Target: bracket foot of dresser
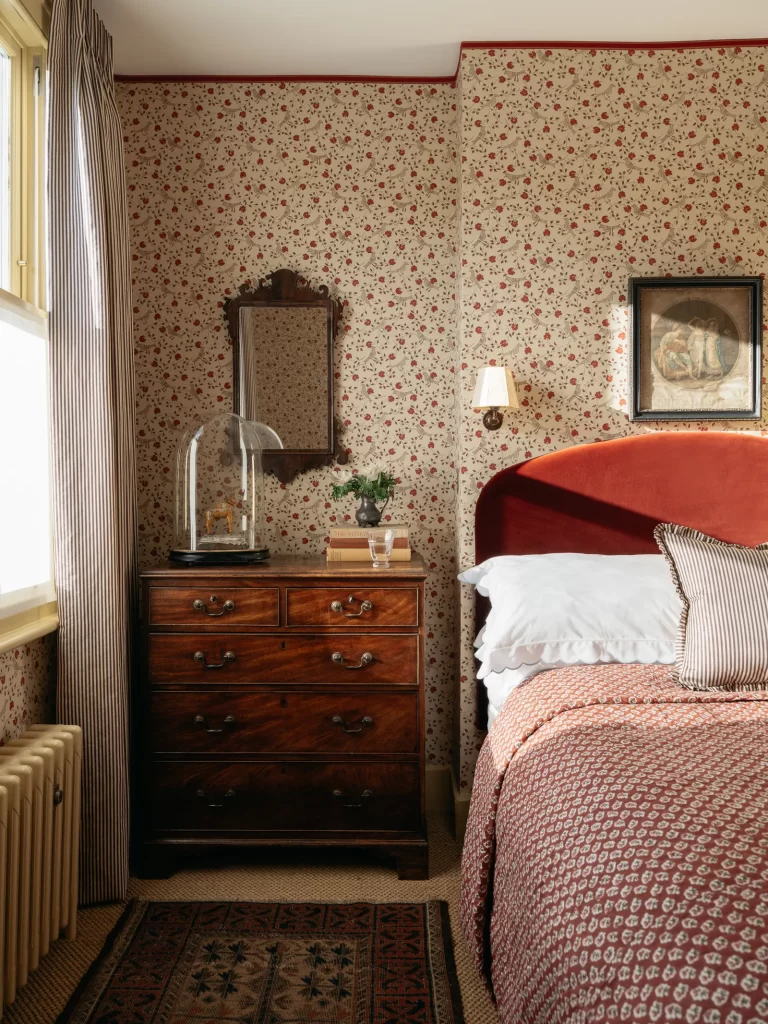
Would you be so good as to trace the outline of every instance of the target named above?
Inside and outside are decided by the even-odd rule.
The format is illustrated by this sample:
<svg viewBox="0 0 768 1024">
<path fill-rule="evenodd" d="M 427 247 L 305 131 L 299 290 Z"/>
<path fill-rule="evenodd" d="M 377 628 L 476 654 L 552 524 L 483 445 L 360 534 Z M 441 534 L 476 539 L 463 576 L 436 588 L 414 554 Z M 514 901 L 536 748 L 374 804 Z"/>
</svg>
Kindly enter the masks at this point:
<svg viewBox="0 0 768 1024">
<path fill-rule="evenodd" d="M 139 879 L 169 879 L 178 869 L 176 853 L 173 848 L 161 846 L 153 846 L 147 845 L 136 853 L 135 862 L 132 866 L 132 874 Z"/>
<path fill-rule="evenodd" d="M 427 842 L 423 844 L 396 848 L 392 852 L 396 859 L 399 880 L 427 880 L 429 876 L 429 850 Z"/>
</svg>

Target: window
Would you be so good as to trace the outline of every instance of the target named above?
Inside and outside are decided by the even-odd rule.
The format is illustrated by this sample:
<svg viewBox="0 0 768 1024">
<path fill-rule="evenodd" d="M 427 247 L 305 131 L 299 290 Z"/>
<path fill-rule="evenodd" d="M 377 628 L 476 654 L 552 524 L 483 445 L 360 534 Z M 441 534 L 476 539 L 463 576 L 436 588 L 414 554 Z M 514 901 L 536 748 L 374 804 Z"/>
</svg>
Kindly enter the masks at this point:
<svg viewBox="0 0 768 1024">
<path fill-rule="evenodd" d="M 0 614 L 25 611 L 31 606 L 50 601 L 53 597 L 51 543 L 47 335 L 45 322 L 31 306 L 0 294 L 0 424 L 0 487 L 3 497 L 0 503 L 0 537 L 4 538 L 0 550 Z"/>
<path fill-rule="evenodd" d="M 52 567 L 46 294 L 44 256 L 44 196 L 43 191 L 45 38 L 35 21 L 12 0 L 0 0 L 0 652 L 54 629 L 57 623 Z"/>
<path fill-rule="evenodd" d="M 12 56 L 0 46 L 0 289 L 11 290 L 10 266 L 12 242 L 11 221 L 11 179 L 12 139 L 11 134 Z"/>
</svg>

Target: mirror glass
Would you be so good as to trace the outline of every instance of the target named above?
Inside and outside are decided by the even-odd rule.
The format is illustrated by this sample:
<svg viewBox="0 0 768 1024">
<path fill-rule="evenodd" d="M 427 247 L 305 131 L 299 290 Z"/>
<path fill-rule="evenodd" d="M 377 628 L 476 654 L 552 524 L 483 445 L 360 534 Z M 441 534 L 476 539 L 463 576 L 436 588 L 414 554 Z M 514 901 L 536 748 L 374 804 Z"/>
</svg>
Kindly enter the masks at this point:
<svg viewBox="0 0 768 1024">
<path fill-rule="evenodd" d="M 328 304 L 273 304 L 242 306 L 239 312 L 239 377 L 240 415 L 267 425 L 277 436 L 271 440 L 266 436 L 261 439 L 265 448 L 327 451 L 331 445 L 330 379 L 329 356 L 330 331 Z"/>
</svg>

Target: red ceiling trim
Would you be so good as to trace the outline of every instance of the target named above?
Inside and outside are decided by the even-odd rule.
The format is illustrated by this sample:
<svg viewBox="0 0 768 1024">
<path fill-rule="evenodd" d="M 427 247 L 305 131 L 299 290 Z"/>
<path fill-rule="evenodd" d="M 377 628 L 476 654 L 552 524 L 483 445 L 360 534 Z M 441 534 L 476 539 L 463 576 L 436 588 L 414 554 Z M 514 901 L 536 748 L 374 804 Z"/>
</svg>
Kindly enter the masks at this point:
<svg viewBox="0 0 768 1024">
<path fill-rule="evenodd" d="M 461 41 L 459 63 L 453 75 L 420 77 L 414 76 L 314 75 L 272 75 L 268 76 L 248 75 L 115 75 L 115 81 L 130 83 L 243 83 L 266 84 L 295 83 L 339 83 L 392 85 L 401 84 L 424 86 L 456 85 L 464 51 L 479 49 L 555 49 L 578 50 L 670 50 L 715 49 L 741 47 L 768 47 L 768 38 L 744 38 L 677 41 L 542 41 L 538 40 L 494 41 Z"/>
<path fill-rule="evenodd" d="M 768 47 L 768 38 L 749 38 L 747 39 L 720 39 L 677 41 L 638 42 L 618 41 L 530 41 L 526 40 L 508 41 L 462 41 L 460 49 L 459 62 L 453 81 L 454 86 L 457 82 L 464 52 L 473 49 L 555 49 L 578 50 L 668 50 L 713 49 L 741 47 Z"/>
<path fill-rule="evenodd" d="M 751 38 L 747 39 L 711 39 L 707 40 L 638 42 L 616 41 L 529 41 L 525 40 L 511 41 L 462 41 L 461 50 L 474 49 L 599 49 L 642 50 L 718 48 L 760 46 L 768 46 L 768 38 Z"/>
<path fill-rule="evenodd" d="M 192 84 L 201 83 L 221 83 L 225 82 L 267 84 L 292 83 L 309 83 L 406 84 L 430 86 L 435 85 L 454 85 L 456 78 L 455 74 L 438 77 L 378 76 L 343 75 L 279 75 L 269 76 L 247 75 L 118 75 L 113 76 L 117 82 L 188 82 Z"/>
</svg>

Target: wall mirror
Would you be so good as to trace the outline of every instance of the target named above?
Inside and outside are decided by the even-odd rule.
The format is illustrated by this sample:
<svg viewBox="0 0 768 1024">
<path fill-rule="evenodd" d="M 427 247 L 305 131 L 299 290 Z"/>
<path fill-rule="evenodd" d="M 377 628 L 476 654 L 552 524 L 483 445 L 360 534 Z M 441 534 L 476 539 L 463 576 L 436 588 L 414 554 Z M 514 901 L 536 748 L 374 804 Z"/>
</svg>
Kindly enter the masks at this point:
<svg viewBox="0 0 768 1024">
<path fill-rule="evenodd" d="M 263 423 L 270 429 L 262 435 L 264 469 L 274 473 L 281 482 L 288 482 L 299 472 L 331 463 L 335 459 L 343 464 L 348 460 L 338 441 L 334 417 L 333 347 L 340 319 L 341 303 L 330 297 L 327 286 L 314 289 L 295 272 L 283 269 L 254 284 L 241 284 L 236 296 L 225 300 L 225 312 L 233 345 L 233 377 L 234 411 L 245 418 Z"/>
</svg>

